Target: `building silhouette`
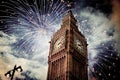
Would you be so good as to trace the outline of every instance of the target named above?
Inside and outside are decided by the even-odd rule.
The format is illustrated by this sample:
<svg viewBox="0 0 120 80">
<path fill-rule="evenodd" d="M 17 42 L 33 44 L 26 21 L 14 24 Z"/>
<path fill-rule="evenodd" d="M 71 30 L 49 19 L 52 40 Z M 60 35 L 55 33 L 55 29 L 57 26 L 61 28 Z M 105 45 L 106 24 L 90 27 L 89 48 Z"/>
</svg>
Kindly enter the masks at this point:
<svg viewBox="0 0 120 80">
<path fill-rule="evenodd" d="M 87 80 L 87 61 L 88 63 L 87 54 L 87 42 L 85 38 L 78 29 L 78 26 L 76 25 L 77 21 L 74 16 L 73 17 L 72 11 L 68 11 L 65 17 L 63 18 L 61 27 L 53 36 L 50 42 L 50 49 L 48 59 L 48 71 L 47 80 Z"/>
</svg>

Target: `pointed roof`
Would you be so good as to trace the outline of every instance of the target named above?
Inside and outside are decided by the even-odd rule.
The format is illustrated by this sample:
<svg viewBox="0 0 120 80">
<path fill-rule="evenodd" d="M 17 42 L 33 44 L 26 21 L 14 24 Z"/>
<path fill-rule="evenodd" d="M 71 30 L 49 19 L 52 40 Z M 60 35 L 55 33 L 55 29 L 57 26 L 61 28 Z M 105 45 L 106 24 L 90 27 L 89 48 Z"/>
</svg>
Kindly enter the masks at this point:
<svg viewBox="0 0 120 80">
<path fill-rule="evenodd" d="M 78 27 L 76 23 L 77 23 L 77 21 L 73 14 L 71 10 L 69 10 L 64 17 L 62 21 L 62 24 L 61 28 L 68 27 L 68 28 L 72 28 L 82 36 L 84 37 L 84 36 L 78 29 Z"/>
<path fill-rule="evenodd" d="M 74 16 L 71 10 L 69 10 L 65 16 L 62 21 L 63 23 L 67 21 L 69 21 L 71 23 L 72 22 L 76 24 L 77 21 Z"/>
</svg>

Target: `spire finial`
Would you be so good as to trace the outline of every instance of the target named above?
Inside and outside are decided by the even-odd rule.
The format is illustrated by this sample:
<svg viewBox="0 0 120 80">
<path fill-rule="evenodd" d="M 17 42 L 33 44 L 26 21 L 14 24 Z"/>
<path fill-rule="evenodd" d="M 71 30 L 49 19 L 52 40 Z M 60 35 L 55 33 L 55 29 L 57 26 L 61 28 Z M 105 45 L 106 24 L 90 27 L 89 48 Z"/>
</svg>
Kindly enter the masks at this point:
<svg viewBox="0 0 120 80">
<path fill-rule="evenodd" d="M 63 24 L 67 24 L 65 23 L 67 22 L 69 26 L 71 22 L 73 24 L 76 25 L 77 20 L 75 18 L 72 12 L 72 10 L 68 10 L 65 16 L 62 21 Z"/>
<path fill-rule="evenodd" d="M 73 16 L 74 17 L 72 12 L 73 11 L 69 10 L 67 11 L 67 15 Z"/>
<path fill-rule="evenodd" d="M 72 14 L 72 11 L 70 10 L 68 10 L 68 13 Z"/>
</svg>

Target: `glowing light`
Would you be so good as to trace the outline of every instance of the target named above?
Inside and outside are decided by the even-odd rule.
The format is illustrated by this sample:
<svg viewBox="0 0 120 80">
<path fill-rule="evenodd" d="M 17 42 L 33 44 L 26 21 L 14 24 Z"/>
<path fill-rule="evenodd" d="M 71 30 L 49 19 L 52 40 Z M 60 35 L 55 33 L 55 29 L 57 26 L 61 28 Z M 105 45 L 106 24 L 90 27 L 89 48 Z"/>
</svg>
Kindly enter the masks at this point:
<svg viewBox="0 0 120 80">
<path fill-rule="evenodd" d="M 55 31 L 54 29 L 56 28 L 52 27 L 52 26 L 57 24 L 57 20 L 58 22 L 60 17 L 61 18 L 63 15 L 65 11 L 66 3 L 62 1 L 58 0 L 55 3 L 54 0 L 46 1 L 48 0 L 30 0 L 34 3 L 30 3 L 26 0 L 10 0 L 9 2 L 5 1 L 2 1 L 2 5 L 0 6 L 3 6 L 7 8 L 5 11 L 6 15 L 8 12 L 10 15 L 2 17 L 1 22 L 2 24 L 4 19 L 5 21 L 5 26 L 9 26 L 7 30 L 6 28 L 5 31 L 6 33 L 15 35 L 18 39 L 18 42 L 15 44 L 13 45 L 15 46 L 14 49 L 16 49 L 18 52 L 19 54 L 22 51 L 28 54 L 37 53 L 35 52 L 41 51 L 38 48 L 38 46 L 41 46 L 40 42 L 43 36 L 51 36 L 51 34 Z M 8 11 L 12 11 L 11 13 Z M 22 6 L 17 6 L 20 5 Z M 8 5 L 9 4 L 11 5 Z"/>
<path fill-rule="evenodd" d="M 46 40 L 46 44 L 47 43 L 46 36 L 47 38 L 49 37 L 53 34 L 57 26 L 55 27 L 52 26 L 57 25 L 58 25 L 58 21 L 60 24 L 60 21 L 66 11 L 66 4 L 69 8 L 70 7 L 73 5 L 69 2 L 64 1 L 66 0 L 31 0 L 31 2 L 28 1 L 30 0 L 9 0 L 8 2 L 4 0 L 0 6 L 7 8 L 7 9 L 0 11 L 10 15 L 2 16 L 0 16 L 1 19 L 0 22 L 4 24 L 4 27 L 0 27 L 0 29 L 7 33 L 7 34 L 14 35 L 17 39 L 16 43 L 13 43 L 12 46 L 13 50 L 16 50 L 16 54 L 13 55 L 18 56 L 17 54 L 20 54 L 19 57 L 26 57 L 26 54 L 28 58 L 31 59 L 32 54 L 42 54 L 41 51 L 42 50 L 47 49 L 40 46 L 46 46 L 45 41 L 43 41 Z M 106 43 L 112 40 L 107 40 L 106 41 L 106 37 L 110 37 L 111 36 L 106 36 L 106 34 L 108 30 L 103 28 L 102 31 L 97 21 L 100 21 L 96 19 L 96 22 L 92 22 L 92 20 L 89 20 L 95 17 L 93 15 L 92 18 L 84 19 L 85 18 L 79 17 L 82 15 L 76 14 L 75 14 L 78 19 L 79 24 L 81 23 L 82 26 L 80 26 L 79 27 L 81 31 L 85 36 L 86 37 L 89 44 L 88 46 L 89 50 L 88 50 L 90 58 L 91 58 L 89 61 L 89 69 L 90 71 L 92 65 L 92 73 L 93 73 L 98 76 L 94 76 L 94 77 L 99 78 L 99 76 L 103 76 L 108 80 L 108 76 L 112 76 L 110 72 L 109 74 L 104 71 L 104 69 L 107 71 L 112 68 L 114 69 L 116 68 L 116 64 L 117 63 L 113 62 L 115 60 L 119 61 L 119 55 L 118 53 L 116 57 L 115 54 L 117 53 L 117 49 L 109 49 L 109 46 L 112 46 L 112 48 L 114 47 L 114 42 L 111 42 L 111 45 L 110 45 Z M 83 21 L 79 22 L 80 20 L 82 18 L 82 20 Z M 111 39 L 114 37 L 112 35 Z M 109 60 L 114 60 L 112 62 Z M 103 24 L 100 22 L 99 22 L 99 23 Z M 115 72 L 117 71 L 115 70 L 114 70 Z M 43 40 L 42 39 L 44 38 L 44 40 Z M 105 41 L 104 39 L 105 37 Z"/>
</svg>

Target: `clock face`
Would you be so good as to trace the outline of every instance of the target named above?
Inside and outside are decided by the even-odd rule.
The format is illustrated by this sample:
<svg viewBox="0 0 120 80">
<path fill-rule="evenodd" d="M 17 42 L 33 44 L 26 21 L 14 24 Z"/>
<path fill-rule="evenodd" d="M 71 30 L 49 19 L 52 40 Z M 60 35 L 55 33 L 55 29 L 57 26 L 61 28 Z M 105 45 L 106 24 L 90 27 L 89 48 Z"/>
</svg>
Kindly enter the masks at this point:
<svg viewBox="0 0 120 80">
<path fill-rule="evenodd" d="M 79 39 L 75 36 L 74 41 L 75 49 L 79 52 L 80 52 L 81 55 L 86 56 L 86 49 L 84 43 Z"/>
<path fill-rule="evenodd" d="M 65 41 L 65 38 L 62 36 L 56 40 L 53 46 L 53 50 L 56 50 L 60 48 L 64 45 Z"/>
<path fill-rule="evenodd" d="M 75 41 L 75 45 L 78 50 L 83 51 L 83 45 L 81 41 L 77 39 Z"/>
</svg>

